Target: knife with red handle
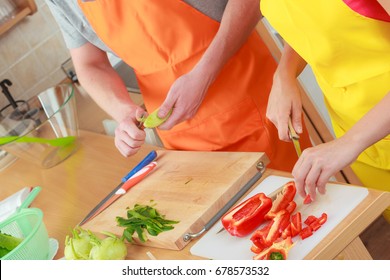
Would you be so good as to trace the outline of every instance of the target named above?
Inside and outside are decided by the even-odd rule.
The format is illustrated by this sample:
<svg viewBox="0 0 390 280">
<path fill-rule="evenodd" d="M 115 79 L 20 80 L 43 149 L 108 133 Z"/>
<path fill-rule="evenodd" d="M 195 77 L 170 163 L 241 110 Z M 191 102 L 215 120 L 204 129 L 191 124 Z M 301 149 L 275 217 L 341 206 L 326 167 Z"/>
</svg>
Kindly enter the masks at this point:
<svg viewBox="0 0 390 280">
<path fill-rule="evenodd" d="M 134 186 L 142 180 L 157 166 L 157 162 L 153 161 L 144 167 L 139 171 L 132 176 L 126 181 L 123 184 L 113 195 L 108 197 L 103 201 L 102 202 L 98 208 L 94 209 L 94 212 L 81 222 L 80 225 L 82 225 L 89 221 L 98 215 L 108 207 L 114 202 L 126 193 L 130 188 Z"/>
</svg>

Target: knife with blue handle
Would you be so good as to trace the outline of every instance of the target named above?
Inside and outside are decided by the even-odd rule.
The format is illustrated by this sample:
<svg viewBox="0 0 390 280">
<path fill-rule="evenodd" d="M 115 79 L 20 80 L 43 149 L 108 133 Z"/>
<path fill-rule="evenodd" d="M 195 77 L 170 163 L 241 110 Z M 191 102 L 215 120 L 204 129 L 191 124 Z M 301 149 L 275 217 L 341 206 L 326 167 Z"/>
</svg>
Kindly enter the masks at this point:
<svg viewBox="0 0 390 280">
<path fill-rule="evenodd" d="M 157 155 L 156 151 L 153 150 L 136 166 L 125 176 L 122 179 L 122 183 L 126 182 L 127 180 L 144 167 L 156 159 Z M 120 188 L 119 186 L 118 190 Z"/>
<path fill-rule="evenodd" d="M 157 155 L 156 151 L 153 150 L 137 165 L 126 175 L 122 178 L 121 183 L 115 188 L 94 208 L 91 211 L 79 224 L 80 226 L 84 224 L 94 216 L 95 216 L 96 212 L 98 212 L 101 207 L 116 194 L 118 190 L 120 190 L 125 183 L 127 181 L 135 174 L 152 162 L 156 159 Z"/>
</svg>

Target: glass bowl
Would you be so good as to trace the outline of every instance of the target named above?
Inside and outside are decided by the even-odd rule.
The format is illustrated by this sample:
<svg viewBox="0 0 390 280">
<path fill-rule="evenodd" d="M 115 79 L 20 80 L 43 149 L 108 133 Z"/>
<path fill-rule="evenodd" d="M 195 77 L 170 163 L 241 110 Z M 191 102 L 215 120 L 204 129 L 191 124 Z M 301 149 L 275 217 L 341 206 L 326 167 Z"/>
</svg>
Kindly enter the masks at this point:
<svg viewBox="0 0 390 280">
<path fill-rule="evenodd" d="M 8 112 L 6 116 L 2 116 L 0 120 L 0 150 L 3 150 L 21 159 L 26 160 L 43 168 L 50 168 L 60 163 L 74 153 L 77 149 L 79 132 L 74 89 L 72 84 L 60 84 L 60 85 L 47 89 L 20 106 Z"/>
</svg>

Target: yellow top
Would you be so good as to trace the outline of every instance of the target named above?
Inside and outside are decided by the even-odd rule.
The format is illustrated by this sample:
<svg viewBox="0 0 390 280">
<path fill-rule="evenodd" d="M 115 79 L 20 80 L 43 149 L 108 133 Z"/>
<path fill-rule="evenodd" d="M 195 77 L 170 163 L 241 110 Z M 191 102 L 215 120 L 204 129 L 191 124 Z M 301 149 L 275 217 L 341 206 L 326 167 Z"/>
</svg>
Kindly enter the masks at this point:
<svg viewBox="0 0 390 280">
<path fill-rule="evenodd" d="M 261 11 L 270 23 L 279 33 L 308 63 L 312 68 L 325 97 L 325 102 L 328 108 L 336 135 L 340 137 L 385 96 L 390 90 L 390 23 L 365 17 L 352 10 L 341 0 L 312 1 L 308 0 L 261 0 Z M 387 137 L 367 149 L 359 156 L 358 160 L 376 168 L 390 170 L 390 136 Z"/>
</svg>

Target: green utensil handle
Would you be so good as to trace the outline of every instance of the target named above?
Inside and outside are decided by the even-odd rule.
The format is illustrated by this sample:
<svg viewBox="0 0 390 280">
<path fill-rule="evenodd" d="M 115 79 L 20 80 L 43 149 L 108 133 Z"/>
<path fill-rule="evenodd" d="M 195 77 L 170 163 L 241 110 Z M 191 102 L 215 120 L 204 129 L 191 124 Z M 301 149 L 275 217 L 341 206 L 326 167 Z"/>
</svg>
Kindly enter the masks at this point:
<svg viewBox="0 0 390 280">
<path fill-rule="evenodd" d="M 26 198 L 22 203 L 18 209 L 17 212 L 21 211 L 21 209 L 23 209 L 28 208 L 28 207 L 39 193 L 41 191 L 41 187 L 37 186 L 33 188 Z"/>
</svg>

